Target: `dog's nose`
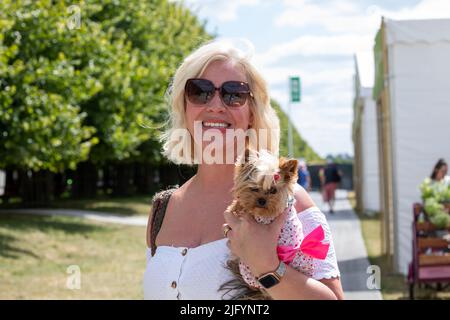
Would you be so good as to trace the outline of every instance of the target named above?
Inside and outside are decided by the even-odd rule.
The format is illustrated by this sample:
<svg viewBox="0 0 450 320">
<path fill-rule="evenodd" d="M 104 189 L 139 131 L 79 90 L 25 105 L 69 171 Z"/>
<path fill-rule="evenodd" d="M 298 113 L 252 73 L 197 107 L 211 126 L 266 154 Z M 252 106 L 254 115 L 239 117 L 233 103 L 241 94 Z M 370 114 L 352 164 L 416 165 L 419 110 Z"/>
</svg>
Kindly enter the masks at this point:
<svg viewBox="0 0 450 320">
<path fill-rule="evenodd" d="M 266 199 L 262 198 L 258 198 L 257 200 L 258 206 L 263 207 L 266 205 Z"/>
</svg>

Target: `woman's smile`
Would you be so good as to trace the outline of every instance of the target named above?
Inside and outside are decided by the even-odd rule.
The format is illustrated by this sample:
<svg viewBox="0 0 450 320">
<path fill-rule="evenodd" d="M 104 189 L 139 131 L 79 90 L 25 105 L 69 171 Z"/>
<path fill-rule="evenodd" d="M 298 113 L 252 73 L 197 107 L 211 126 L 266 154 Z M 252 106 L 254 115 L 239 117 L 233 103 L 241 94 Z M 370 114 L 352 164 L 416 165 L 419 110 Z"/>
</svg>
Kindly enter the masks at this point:
<svg viewBox="0 0 450 320">
<path fill-rule="evenodd" d="M 209 129 L 218 129 L 221 133 L 225 133 L 226 131 L 226 129 L 228 129 L 232 127 L 232 124 L 228 122 L 221 120 L 216 120 L 210 119 L 212 120 L 206 120 L 202 121 L 202 129 L 205 131 Z"/>
</svg>

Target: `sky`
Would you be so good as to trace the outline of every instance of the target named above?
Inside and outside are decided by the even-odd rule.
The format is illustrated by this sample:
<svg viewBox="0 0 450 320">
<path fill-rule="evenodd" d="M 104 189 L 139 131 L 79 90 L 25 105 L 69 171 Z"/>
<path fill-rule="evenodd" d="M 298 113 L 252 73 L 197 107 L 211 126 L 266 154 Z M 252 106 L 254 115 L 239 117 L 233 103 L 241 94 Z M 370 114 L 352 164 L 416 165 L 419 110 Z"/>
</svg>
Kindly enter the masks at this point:
<svg viewBox="0 0 450 320">
<path fill-rule="evenodd" d="M 355 70 L 354 53 L 362 53 L 365 59 L 371 59 L 375 35 L 380 26 L 382 16 L 392 19 L 419 19 L 450 18 L 450 0 L 398 0 L 394 1 L 338 0 L 183 0 L 183 3 L 194 11 L 200 19 L 206 23 L 206 29 L 220 38 L 247 39 L 252 43 L 254 51 L 252 61 L 268 82 L 271 96 L 287 111 L 289 98 L 288 76 L 300 76 L 302 85 L 302 101 L 297 104 L 291 104 L 291 113 L 293 122 L 298 132 L 322 158 L 329 154 L 354 154 L 351 133 L 353 114 L 354 78 Z M 374 72 L 370 70 L 362 70 L 363 73 Z M 287 135 L 287 129 L 281 132 Z M 370 60 L 366 65 L 372 65 Z"/>
</svg>

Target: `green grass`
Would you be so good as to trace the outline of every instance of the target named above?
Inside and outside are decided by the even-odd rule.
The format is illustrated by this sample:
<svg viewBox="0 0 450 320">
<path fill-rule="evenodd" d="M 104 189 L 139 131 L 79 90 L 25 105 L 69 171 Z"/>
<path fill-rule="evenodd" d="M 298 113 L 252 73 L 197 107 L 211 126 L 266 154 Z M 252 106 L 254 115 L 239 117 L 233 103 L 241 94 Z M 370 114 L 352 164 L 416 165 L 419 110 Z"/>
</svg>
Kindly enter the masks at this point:
<svg viewBox="0 0 450 320">
<path fill-rule="evenodd" d="M 379 212 L 372 216 L 370 216 L 356 211 L 356 201 L 354 192 L 348 192 L 349 201 L 360 220 L 362 232 L 371 265 L 378 265 L 381 270 L 381 292 L 384 300 L 409 299 L 408 285 L 406 279 L 403 275 L 394 273 L 390 265 L 390 262 L 387 256 L 382 254 L 381 241 L 381 222 Z M 450 299 L 450 288 L 438 292 L 432 289 L 423 287 L 419 289 L 416 285 L 416 299 Z"/>
<path fill-rule="evenodd" d="M 93 199 L 70 199 L 56 200 L 45 206 L 45 208 L 60 208 L 75 209 L 97 211 L 126 216 L 133 216 L 137 215 L 148 216 L 150 211 L 152 196 L 138 196 L 123 198 L 116 198 L 104 196 L 100 196 Z M 17 208 L 23 208 L 24 206 L 20 201 L 12 199 L 14 200 L 7 204 L 0 204 L 0 209 Z"/>
<path fill-rule="evenodd" d="M 115 214 L 127 216 L 139 215 L 148 216 L 150 211 L 151 201 L 151 196 L 142 196 L 138 197 L 118 198 L 101 198 L 82 200 L 59 200 L 51 204 L 51 207 L 58 208 L 67 208 L 87 210 L 112 213 Z"/>
<path fill-rule="evenodd" d="M 143 299 L 142 279 L 145 268 L 145 227 L 125 226 L 92 222 L 72 217 L 66 217 L 0 214 L 0 299 Z M 78 265 L 81 271 L 81 288 L 77 290 L 68 289 L 66 283 L 71 275 L 67 273 L 67 268 L 72 265 Z"/>
</svg>

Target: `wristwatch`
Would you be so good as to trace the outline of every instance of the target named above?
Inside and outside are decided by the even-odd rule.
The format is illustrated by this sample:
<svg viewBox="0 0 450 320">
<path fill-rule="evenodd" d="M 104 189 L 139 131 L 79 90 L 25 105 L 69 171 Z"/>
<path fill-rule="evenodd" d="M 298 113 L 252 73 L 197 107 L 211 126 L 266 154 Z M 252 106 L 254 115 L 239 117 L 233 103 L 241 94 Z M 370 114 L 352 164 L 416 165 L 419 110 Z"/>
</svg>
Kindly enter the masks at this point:
<svg viewBox="0 0 450 320">
<path fill-rule="evenodd" d="M 282 261 L 280 261 L 280 262 L 277 269 L 273 272 L 269 272 L 262 275 L 257 278 L 259 282 L 263 287 L 267 289 L 272 287 L 279 283 L 284 275 L 286 271 L 286 264 Z"/>
</svg>

